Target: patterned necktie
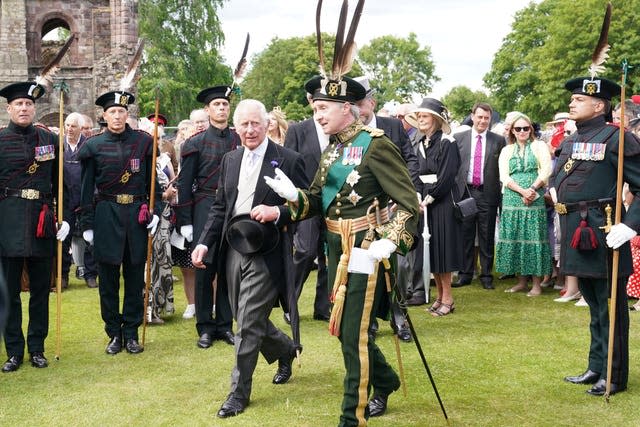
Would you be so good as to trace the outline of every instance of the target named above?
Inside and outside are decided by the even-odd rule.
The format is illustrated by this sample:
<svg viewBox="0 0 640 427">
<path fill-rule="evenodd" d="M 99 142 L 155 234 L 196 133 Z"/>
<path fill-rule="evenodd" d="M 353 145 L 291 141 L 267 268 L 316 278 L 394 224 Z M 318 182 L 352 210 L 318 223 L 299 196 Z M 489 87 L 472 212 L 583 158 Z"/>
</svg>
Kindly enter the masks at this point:
<svg viewBox="0 0 640 427">
<path fill-rule="evenodd" d="M 473 166 L 472 185 L 476 187 L 481 186 L 481 177 L 482 155 L 482 136 L 477 134 L 477 139 L 474 156 Z"/>
</svg>

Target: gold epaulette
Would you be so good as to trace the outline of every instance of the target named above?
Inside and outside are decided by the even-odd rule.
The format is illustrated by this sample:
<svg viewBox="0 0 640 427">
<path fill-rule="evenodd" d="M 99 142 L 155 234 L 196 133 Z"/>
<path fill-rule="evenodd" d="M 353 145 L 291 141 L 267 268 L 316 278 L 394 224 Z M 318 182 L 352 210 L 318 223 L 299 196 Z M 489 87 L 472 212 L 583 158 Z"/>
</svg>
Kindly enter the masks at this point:
<svg viewBox="0 0 640 427">
<path fill-rule="evenodd" d="M 364 125 L 362 129 L 370 133 L 372 137 L 379 137 L 384 135 L 384 131 L 381 129 L 375 128 L 368 126 Z"/>
</svg>

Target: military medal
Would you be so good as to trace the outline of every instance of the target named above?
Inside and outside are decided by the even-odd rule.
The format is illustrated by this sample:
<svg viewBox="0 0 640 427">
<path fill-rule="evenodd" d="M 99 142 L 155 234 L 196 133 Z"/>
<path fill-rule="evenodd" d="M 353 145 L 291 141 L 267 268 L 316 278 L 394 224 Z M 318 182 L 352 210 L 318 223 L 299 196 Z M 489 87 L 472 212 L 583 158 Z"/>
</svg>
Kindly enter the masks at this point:
<svg viewBox="0 0 640 427">
<path fill-rule="evenodd" d="M 341 148 L 341 144 L 338 144 L 328 155 L 324 162 L 326 166 L 330 166 L 340 155 L 338 152 L 339 148 Z"/>
<path fill-rule="evenodd" d="M 572 169 L 574 161 L 571 157 L 565 164 L 563 168 L 566 174 L 567 173 Z"/>
<path fill-rule="evenodd" d="M 606 148 L 606 144 L 600 143 L 595 143 L 577 142 L 573 144 L 571 158 L 577 160 L 600 161 L 604 159 Z"/>
<path fill-rule="evenodd" d="M 131 177 L 131 173 L 127 170 L 122 175 L 120 179 L 120 182 L 123 183 L 123 184 L 128 182 L 130 177 Z"/>
<path fill-rule="evenodd" d="M 348 196 L 347 197 L 350 202 L 355 206 L 356 206 L 358 202 L 362 199 L 362 196 L 361 196 L 352 189 L 352 190 Z"/>
<path fill-rule="evenodd" d="M 138 173 L 140 170 L 140 159 L 131 159 L 130 162 L 130 168 L 132 173 Z"/>
<path fill-rule="evenodd" d="M 33 164 L 31 164 L 27 170 L 28 173 L 30 174 L 34 174 L 39 166 L 39 164 L 34 160 Z"/>
<path fill-rule="evenodd" d="M 353 187 L 356 185 L 360 178 L 358 171 L 354 169 L 349 174 L 346 179 L 346 183 Z"/>
<path fill-rule="evenodd" d="M 48 145 L 44 146 L 35 146 L 35 160 L 42 162 L 43 161 L 51 160 L 55 158 L 55 149 L 54 145 Z"/>
</svg>

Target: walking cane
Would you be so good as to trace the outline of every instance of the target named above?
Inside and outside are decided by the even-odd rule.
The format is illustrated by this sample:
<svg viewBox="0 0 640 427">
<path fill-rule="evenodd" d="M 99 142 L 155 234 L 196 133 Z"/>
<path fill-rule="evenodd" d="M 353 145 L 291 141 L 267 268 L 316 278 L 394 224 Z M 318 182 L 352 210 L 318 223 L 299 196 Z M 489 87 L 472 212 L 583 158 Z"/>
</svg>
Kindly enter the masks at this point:
<svg viewBox="0 0 640 427">
<path fill-rule="evenodd" d="M 149 212 L 153 216 L 155 200 L 156 163 L 158 139 L 158 127 L 159 105 L 159 89 L 156 88 L 154 120 L 153 145 L 152 151 L 151 174 L 150 192 L 149 201 Z M 143 316 L 143 321 L 142 344 L 144 346 L 146 336 L 147 316 L 147 312 L 149 300 L 149 292 L 151 277 L 151 271 L 153 239 L 154 236 L 148 231 L 147 246 L 145 285 Z"/>
<path fill-rule="evenodd" d="M 614 337 L 616 318 L 617 288 L 619 261 L 619 249 L 613 249 L 612 261 L 611 294 L 609 308 L 609 331 L 607 357 L 607 372 L 605 394 L 605 399 L 608 403 L 611 389 Z M 616 188 L 615 211 L 615 217 L 614 224 L 618 224 L 621 222 L 622 204 L 623 171 L 624 161 L 624 139 L 625 129 L 624 125 L 625 107 L 625 92 L 626 78 L 629 66 L 626 58 L 622 64 L 622 81 L 621 90 L 620 113 L 621 120 L 619 132 L 619 139 Z"/>
<path fill-rule="evenodd" d="M 59 136 L 58 159 L 58 177 L 57 210 L 58 228 L 61 226 L 64 219 L 63 208 L 63 187 L 64 163 L 63 159 L 65 138 L 64 133 L 64 94 L 66 87 L 66 83 L 62 82 L 58 86 L 60 90 L 59 101 Z M 56 267 L 57 276 L 56 279 L 56 336 L 55 359 L 59 361 L 61 349 L 61 316 L 62 282 L 62 241 L 57 240 Z"/>
</svg>

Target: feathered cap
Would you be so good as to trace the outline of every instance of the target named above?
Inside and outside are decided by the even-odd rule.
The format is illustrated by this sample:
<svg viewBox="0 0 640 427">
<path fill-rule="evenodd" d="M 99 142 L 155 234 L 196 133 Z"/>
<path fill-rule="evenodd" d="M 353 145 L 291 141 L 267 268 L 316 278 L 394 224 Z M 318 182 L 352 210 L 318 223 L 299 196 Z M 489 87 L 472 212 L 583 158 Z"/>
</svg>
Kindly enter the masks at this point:
<svg viewBox="0 0 640 427">
<path fill-rule="evenodd" d="M 599 39 L 592 55 L 591 63 L 588 70 L 590 75 L 589 77 L 580 77 L 569 80 L 565 85 L 565 88 L 575 94 L 581 94 L 608 100 L 620 94 L 621 88 L 618 84 L 610 80 L 602 78 L 596 78 L 599 73 L 605 71 L 604 64 L 609 56 L 610 45 L 608 43 L 608 35 L 611 17 L 612 7 L 610 1 L 607 5 Z"/>
<path fill-rule="evenodd" d="M 348 9 L 348 0 L 344 0 L 341 8 L 336 36 L 332 68 L 330 74 L 324 70 L 324 56 L 320 26 L 320 20 L 322 4 L 322 0 L 318 0 L 316 12 L 316 33 L 320 75 L 312 78 L 305 85 L 306 91 L 311 94 L 314 100 L 325 100 L 343 102 L 356 102 L 366 97 L 366 90 L 361 84 L 345 75 L 351 70 L 356 50 L 355 35 L 364 4 L 364 0 L 358 0 L 346 37 L 345 32 Z"/>
</svg>

